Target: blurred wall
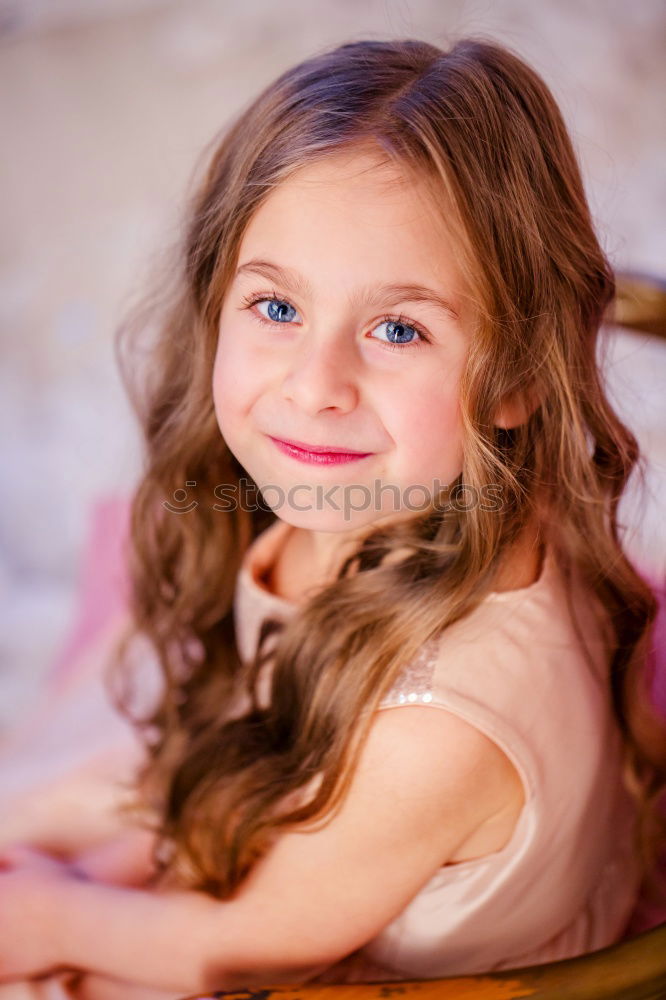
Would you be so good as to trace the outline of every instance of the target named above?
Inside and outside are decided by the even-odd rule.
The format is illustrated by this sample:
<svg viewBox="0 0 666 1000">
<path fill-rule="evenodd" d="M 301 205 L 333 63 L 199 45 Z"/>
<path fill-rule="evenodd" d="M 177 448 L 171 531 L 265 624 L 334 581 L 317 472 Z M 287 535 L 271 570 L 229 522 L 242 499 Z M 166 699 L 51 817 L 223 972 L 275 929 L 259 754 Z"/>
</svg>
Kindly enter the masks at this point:
<svg viewBox="0 0 666 1000">
<path fill-rule="evenodd" d="M 353 0 L 222 2 L 215 0 L 0 0 L 0 110 L 5 149 L 0 162 L 1 241 L 0 275 L 2 470 L 0 497 L 0 717 L 28 702 L 70 619 L 80 553 L 92 497 L 129 489 L 138 472 L 137 438 L 115 367 L 111 339 L 129 296 L 139 286 L 151 252 L 175 234 L 182 195 L 201 149 L 235 111 L 286 67 L 324 46 L 350 39 L 417 36 L 445 45 L 449 37 L 483 32 L 511 44 L 540 71 L 558 98 L 579 154 L 599 235 L 615 266 L 666 274 L 666 147 L 663 106 L 666 77 L 666 9 L 660 0 L 501 0 L 483 3 L 460 0 Z M 665 484 L 664 346 L 620 334 L 613 338 L 609 355 L 617 399 L 650 452 L 653 494 L 644 513 L 630 515 L 640 528 L 633 543 L 640 558 L 663 569 L 666 548 L 657 495 Z"/>
</svg>

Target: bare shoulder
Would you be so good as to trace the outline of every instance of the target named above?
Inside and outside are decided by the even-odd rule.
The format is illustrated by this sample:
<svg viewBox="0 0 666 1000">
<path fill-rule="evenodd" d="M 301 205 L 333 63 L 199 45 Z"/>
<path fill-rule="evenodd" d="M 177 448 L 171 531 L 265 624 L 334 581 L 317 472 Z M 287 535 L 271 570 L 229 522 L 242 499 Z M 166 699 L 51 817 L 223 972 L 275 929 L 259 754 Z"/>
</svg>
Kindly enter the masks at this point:
<svg viewBox="0 0 666 1000">
<path fill-rule="evenodd" d="M 525 801 L 524 787 L 515 765 L 496 742 L 474 725 L 448 709 L 432 704 L 387 706 L 377 713 L 368 739 L 363 767 L 375 772 L 378 794 L 409 787 L 413 795 L 429 800 L 434 820 L 444 821 L 441 865 L 450 860 L 461 860 L 460 853 L 477 833 L 478 853 L 490 852 L 502 846 Z M 476 831 L 487 831 L 480 837 Z"/>
</svg>

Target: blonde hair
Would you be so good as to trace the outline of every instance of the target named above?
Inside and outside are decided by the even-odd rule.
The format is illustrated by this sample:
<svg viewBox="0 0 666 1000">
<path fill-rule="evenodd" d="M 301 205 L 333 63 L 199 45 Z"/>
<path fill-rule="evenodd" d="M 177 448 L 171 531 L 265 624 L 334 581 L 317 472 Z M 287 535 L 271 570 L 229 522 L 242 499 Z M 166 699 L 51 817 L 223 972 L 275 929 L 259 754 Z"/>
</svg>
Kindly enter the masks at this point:
<svg viewBox="0 0 666 1000">
<path fill-rule="evenodd" d="M 541 78 L 515 54 L 490 40 L 460 39 L 446 51 L 419 40 L 357 41 L 321 52 L 281 74 L 218 137 L 204 176 L 189 202 L 185 232 L 171 271 L 118 331 L 120 363 L 145 439 L 145 467 L 131 504 L 131 609 L 136 632 L 148 637 L 161 665 L 165 688 L 159 706 L 139 718 L 131 709 L 131 671 L 115 696 L 144 734 L 148 758 L 137 780 L 136 799 L 154 819 L 161 869 L 221 898 L 230 897 L 280 830 L 327 817 L 341 803 L 379 699 L 422 645 L 479 604 L 519 531 L 533 518 L 548 535 L 564 573 L 578 571 L 607 612 L 609 677 L 613 708 L 625 742 L 628 775 L 642 809 L 637 844 L 647 870 L 665 823 L 657 805 L 666 781 L 664 726 L 651 708 L 646 661 L 656 610 L 655 596 L 623 552 L 617 521 L 617 504 L 640 457 L 637 441 L 608 403 L 595 356 L 599 326 L 614 294 L 614 275 L 595 235 L 574 150 L 555 100 Z M 501 509 L 434 506 L 398 524 L 370 530 L 332 582 L 315 594 L 289 623 L 265 621 L 252 663 L 242 663 L 236 645 L 232 602 L 237 574 L 247 547 L 276 517 L 268 508 L 217 510 L 202 504 L 185 518 L 166 511 L 163 502 L 190 480 L 209 498 L 221 483 L 235 489 L 248 476 L 220 437 L 210 387 L 219 318 L 245 229 L 263 200 L 294 170 L 341 150 L 370 146 L 427 182 L 436 208 L 448 207 L 466 280 L 474 294 L 475 320 L 460 402 L 465 434 L 461 482 L 479 491 L 489 482 L 501 487 Z M 498 403 L 516 391 L 533 401 L 526 422 L 509 430 L 492 425 Z M 263 708 L 256 698 L 257 675 L 273 656 L 271 703 Z M 252 699 L 246 714 L 230 718 L 228 708 L 241 690 Z M 139 336 L 151 327 L 157 335 L 143 348 Z"/>
</svg>

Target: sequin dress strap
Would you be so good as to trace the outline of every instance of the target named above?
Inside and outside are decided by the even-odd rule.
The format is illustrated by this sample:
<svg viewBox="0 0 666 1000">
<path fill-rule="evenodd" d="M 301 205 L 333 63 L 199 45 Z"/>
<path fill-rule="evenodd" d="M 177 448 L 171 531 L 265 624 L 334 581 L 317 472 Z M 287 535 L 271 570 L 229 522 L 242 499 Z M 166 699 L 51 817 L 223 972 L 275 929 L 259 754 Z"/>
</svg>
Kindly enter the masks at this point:
<svg viewBox="0 0 666 1000">
<path fill-rule="evenodd" d="M 433 675 L 440 643 L 439 639 L 433 639 L 423 645 L 415 658 L 401 671 L 394 684 L 380 702 L 378 708 L 392 707 L 417 703 L 427 704 L 433 701 Z"/>
</svg>

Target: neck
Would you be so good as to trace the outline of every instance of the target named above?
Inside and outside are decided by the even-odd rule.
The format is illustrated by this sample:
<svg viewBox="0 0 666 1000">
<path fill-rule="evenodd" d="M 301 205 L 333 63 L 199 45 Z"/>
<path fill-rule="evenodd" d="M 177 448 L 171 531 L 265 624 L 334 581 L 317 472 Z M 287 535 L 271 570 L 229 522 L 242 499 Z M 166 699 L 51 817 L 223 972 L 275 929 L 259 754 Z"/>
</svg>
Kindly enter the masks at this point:
<svg viewBox="0 0 666 1000">
<path fill-rule="evenodd" d="M 355 551 L 369 528 L 358 529 L 350 532 L 316 532 L 293 526 L 286 534 L 285 540 L 263 577 L 266 587 L 273 593 L 294 603 L 300 603 L 317 590 L 333 581 L 337 576 L 345 559 Z M 527 587 L 539 578 L 544 554 L 544 543 L 537 523 L 529 523 L 509 549 L 493 583 L 493 590 L 499 592 Z"/>
</svg>

